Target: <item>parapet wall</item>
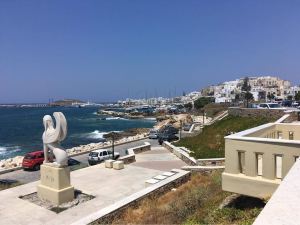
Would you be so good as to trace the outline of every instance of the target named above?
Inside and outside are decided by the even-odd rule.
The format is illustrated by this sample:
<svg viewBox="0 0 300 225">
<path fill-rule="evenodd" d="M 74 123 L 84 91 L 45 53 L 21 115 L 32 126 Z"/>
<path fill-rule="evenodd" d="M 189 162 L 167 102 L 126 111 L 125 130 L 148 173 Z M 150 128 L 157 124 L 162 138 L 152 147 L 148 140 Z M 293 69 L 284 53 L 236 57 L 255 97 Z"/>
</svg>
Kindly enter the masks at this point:
<svg viewBox="0 0 300 225">
<path fill-rule="evenodd" d="M 121 157 L 118 159 L 124 162 L 124 164 L 128 164 L 132 163 L 136 161 L 135 158 L 135 154 L 138 154 L 146 151 L 150 151 L 151 149 L 151 144 L 147 142 L 145 142 L 145 144 L 141 146 L 136 146 L 138 147 L 131 148 L 126 151 L 128 151 L 128 155 Z"/>
</svg>

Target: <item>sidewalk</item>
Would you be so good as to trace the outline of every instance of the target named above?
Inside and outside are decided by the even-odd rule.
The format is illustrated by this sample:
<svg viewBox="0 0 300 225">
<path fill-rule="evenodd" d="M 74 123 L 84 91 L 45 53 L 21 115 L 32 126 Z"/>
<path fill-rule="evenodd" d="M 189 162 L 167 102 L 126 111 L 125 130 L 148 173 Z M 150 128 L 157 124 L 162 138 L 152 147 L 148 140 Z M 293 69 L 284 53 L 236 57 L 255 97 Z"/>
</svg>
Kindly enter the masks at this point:
<svg viewBox="0 0 300 225">
<path fill-rule="evenodd" d="M 180 168 L 184 164 L 168 151 L 162 148 L 154 148 L 153 150 L 136 155 L 137 162 L 125 166 L 125 169 L 121 170 L 106 169 L 103 164 L 98 165 L 82 169 L 71 173 L 71 182 L 74 187 L 84 193 L 95 196 L 95 198 L 89 201 L 76 206 L 58 214 L 24 200 L 17 198 L 21 195 L 25 195 L 36 192 L 38 181 L 0 192 L 0 216 L 1 224 L 11 225 L 12 224 L 70 224 L 98 211 L 139 191 L 145 189 L 145 181 L 153 177 L 161 174 L 175 168 Z"/>
</svg>

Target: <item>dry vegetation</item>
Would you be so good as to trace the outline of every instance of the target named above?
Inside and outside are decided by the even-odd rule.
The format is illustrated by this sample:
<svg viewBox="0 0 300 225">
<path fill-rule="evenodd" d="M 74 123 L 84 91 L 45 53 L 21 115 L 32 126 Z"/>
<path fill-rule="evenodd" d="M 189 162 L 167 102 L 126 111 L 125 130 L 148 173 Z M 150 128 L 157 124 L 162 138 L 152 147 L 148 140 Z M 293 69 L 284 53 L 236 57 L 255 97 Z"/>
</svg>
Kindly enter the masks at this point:
<svg viewBox="0 0 300 225">
<path fill-rule="evenodd" d="M 128 208 L 120 217 L 115 219 L 111 224 L 251 224 L 260 212 L 264 204 L 260 200 L 244 197 L 240 202 L 249 204 L 243 204 L 237 203 L 232 206 L 221 209 L 218 208 L 224 199 L 231 194 L 222 191 L 221 186 L 221 176 L 220 172 L 215 172 L 209 175 L 193 174 L 190 181 L 177 188 L 176 191 L 171 191 L 157 198 L 147 198 L 135 207 Z"/>
</svg>

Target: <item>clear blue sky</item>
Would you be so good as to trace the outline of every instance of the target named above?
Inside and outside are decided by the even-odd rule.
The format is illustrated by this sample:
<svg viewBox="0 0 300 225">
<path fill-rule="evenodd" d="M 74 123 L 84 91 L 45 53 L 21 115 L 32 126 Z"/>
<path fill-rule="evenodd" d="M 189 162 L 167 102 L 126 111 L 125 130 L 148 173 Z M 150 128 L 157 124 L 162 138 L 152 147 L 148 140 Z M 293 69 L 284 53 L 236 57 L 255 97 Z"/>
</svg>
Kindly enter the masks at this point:
<svg viewBox="0 0 300 225">
<path fill-rule="evenodd" d="M 64 98 L 76 98 L 94 101 L 108 101 L 126 97 L 165 96 L 196 90 L 208 85 L 245 76 L 258 75 L 275 75 L 299 84 L 300 70 L 300 1 L 227 0 L 130 0 L 86 0 L 35 0 L 0 0 L 0 102 L 47 102 L 49 98 L 59 99 Z"/>
</svg>

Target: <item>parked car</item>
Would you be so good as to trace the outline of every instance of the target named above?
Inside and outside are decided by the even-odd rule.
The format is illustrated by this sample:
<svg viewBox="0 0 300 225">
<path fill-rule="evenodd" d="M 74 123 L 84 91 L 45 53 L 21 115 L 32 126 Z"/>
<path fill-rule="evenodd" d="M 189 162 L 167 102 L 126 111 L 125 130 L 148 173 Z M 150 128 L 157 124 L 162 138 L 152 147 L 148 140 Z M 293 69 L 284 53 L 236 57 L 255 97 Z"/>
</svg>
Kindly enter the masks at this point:
<svg viewBox="0 0 300 225">
<path fill-rule="evenodd" d="M 158 142 L 161 146 L 164 141 L 168 141 L 169 142 L 174 141 L 179 139 L 174 133 L 164 132 L 165 133 L 160 133 L 158 137 Z"/>
<path fill-rule="evenodd" d="M 98 149 L 100 150 L 95 150 L 90 152 L 88 157 L 88 161 L 89 165 L 94 165 L 102 162 L 106 160 L 111 159 L 113 158 L 112 156 L 112 152 L 111 150 L 103 149 Z M 114 152 L 114 157 L 114 159 L 118 159 L 120 155 L 118 152 Z"/>
<path fill-rule="evenodd" d="M 24 156 L 22 163 L 22 167 L 26 170 L 27 169 L 39 170 L 40 169 L 40 165 L 43 163 L 44 159 L 44 153 L 41 149 L 41 151 L 36 151 L 28 153 Z"/>
<path fill-rule="evenodd" d="M 277 103 L 276 103 L 262 103 L 258 105 L 258 108 L 273 109 L 287 109 L 283 107 L 279 104 Z"/>
<path fill-rule="evenodd" d="M 158 137 L 158 131 L 154 129 L 151 129 L 149 133 L 149 139 L 157 139 Z"/>
<path fill-rule="evenodd" d="M 283 100 L 282 102 L 282 106 L 285 107 L 292 107 L 293 101 L 291 100 Z"/>
<path fill-rule="evenodd" d="M 171 125 L 166 125 L 160 129 L 159 133 L 165 133 L 165 132 L 174 134 L 178 134 L 179 132 L 179 130 Z"/>
<path fill-rule="evenodd" d="M 185 131 L 189 131 L 191 129 L 192 125 L 193 124 L 185 124 L 183 127 L 184 132 Z"/>
</svg>

